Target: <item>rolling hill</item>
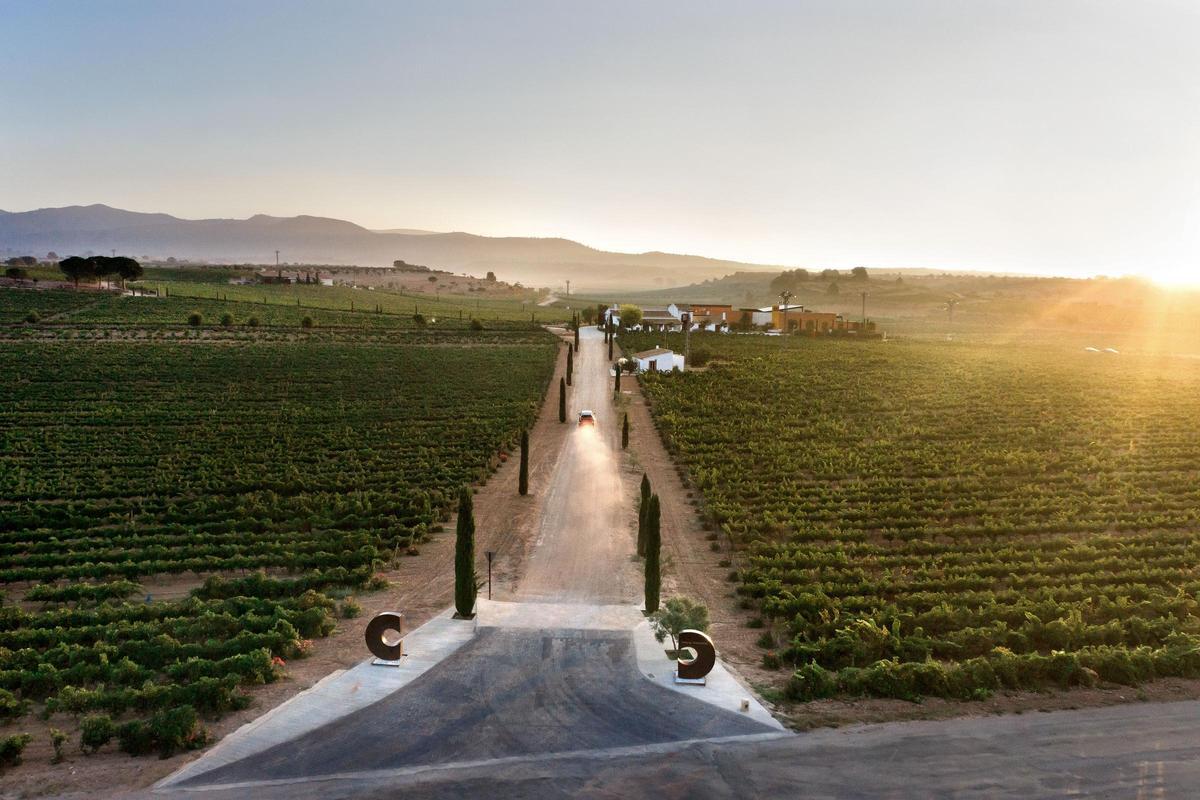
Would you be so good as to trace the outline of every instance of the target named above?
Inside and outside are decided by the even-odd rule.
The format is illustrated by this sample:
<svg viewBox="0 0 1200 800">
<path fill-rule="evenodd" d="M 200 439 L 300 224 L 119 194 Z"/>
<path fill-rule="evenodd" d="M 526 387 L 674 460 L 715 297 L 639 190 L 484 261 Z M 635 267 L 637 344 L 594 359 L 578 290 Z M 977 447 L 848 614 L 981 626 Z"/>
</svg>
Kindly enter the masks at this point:
<svg viewBox="0 0 1200 800">
<path fill-rule="evenodd" d="M 295 263 L 357 264 L 367 266 L 389 266 L 397 259 L 458 272 L 482 274 L 490 270 L 503 280 L 537 286 L 557 286 L 569 279 L 576 288 L 660 288 L 716 278 L 738 270 L 779 271 L 783 267 L 751 264 L 660 252 L 633 254 L 602 251 L 563 238 L 488 237 L 459 232 L 373 231 L 343 220 L 311 216 L 281 217 L 258 215 L 245 219 L 186 220 L 165 214 L 132 212 L 100 205 L 40 209 L 26 212 L 0 212 L 0 251 L 9 255 L 57 253 L 61 255 L 114 250 L 137 257 L 168 258 L 230 262 L 272 263 L 278 249 L 283 260 Z"/>
</svg>

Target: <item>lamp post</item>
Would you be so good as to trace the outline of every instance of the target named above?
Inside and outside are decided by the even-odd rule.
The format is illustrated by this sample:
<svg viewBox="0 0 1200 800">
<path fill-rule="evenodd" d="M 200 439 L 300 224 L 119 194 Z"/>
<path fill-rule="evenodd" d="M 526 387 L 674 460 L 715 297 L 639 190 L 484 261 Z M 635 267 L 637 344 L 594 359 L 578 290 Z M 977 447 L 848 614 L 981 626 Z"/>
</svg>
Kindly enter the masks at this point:
<svg viewBox="0 0 1200 800">
<path fill-rule="evenodd" d="M 484 552 L 488 563 L 488 599 L 492 600 L 492 564 L 495 553 L 495 551 L 489 550 Z"/>
</svg>

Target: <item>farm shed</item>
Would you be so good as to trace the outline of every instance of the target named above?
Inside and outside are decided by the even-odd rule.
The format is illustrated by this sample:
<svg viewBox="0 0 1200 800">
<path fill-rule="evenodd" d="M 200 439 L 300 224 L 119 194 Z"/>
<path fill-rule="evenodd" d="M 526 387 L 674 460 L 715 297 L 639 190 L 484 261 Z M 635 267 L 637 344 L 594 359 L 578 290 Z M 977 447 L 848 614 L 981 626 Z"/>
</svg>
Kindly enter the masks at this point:
<svg viewBox="0 0 1200 800">
<path fill-rule="evenodd" d="M 656 348 L 634 354 L 633 358 L 637 364 L 638 371 L 648 371 L 669 372 L 675 369 L 685 369 L 684 356 L 673 353 L 669 348 Z"/>
</svg>

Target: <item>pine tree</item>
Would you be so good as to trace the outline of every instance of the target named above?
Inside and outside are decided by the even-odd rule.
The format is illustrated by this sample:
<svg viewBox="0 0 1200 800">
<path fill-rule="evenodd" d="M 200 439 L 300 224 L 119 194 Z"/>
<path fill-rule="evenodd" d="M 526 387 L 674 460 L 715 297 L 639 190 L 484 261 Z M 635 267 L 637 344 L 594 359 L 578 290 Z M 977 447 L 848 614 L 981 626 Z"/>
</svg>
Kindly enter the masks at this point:
<svg viewBox="0 0 1200 800">
<path fill-rule="evenodd" d="M 474 565 L 474 542 L 475 524 L 473 514 L 473 502 L 470 488 L 466 486 L 461 489 L 456 532 L 455 559 L 455 608 L 460 617 L 469 617 L 473 613 L 476 596 Z"/>
<path fill-rule="evenodd" d="M 528 494 L 529 449 L 529 437 L 527 429 L 521 432 L 520 447 L 519 490 L 520 495 L 524 496 Z"/>
<path fill-rule="evenodd" d="M 566 386 L 565 379 L 560 378 L 559 411 L 559 417 L 560 423 L 566 423 Z"/>
<path fill-rule="evenodd" d="M 575 347 L 569 344 L 568 355 L 566 367 L 566 381 L 568 385 L 572 385 L 573 374 L 574 348 Z"/>
<path fill-rule="evenodd" d="M 660 567 L 661 546 L 660 525 L 660 503 L 657 495 L 652 495 L 648 501 L 647 518 L 645 576 L 645 608 L 648 613 L 656 612 L 659 606 L 661 578 Z"/>
<path fill-rule="evenodd" d="M 622 449 L 627 449 L 629 442 L 629 423 L 628 412 L 625 412 L 623 416 L 622 435 Z"/>
</svg>

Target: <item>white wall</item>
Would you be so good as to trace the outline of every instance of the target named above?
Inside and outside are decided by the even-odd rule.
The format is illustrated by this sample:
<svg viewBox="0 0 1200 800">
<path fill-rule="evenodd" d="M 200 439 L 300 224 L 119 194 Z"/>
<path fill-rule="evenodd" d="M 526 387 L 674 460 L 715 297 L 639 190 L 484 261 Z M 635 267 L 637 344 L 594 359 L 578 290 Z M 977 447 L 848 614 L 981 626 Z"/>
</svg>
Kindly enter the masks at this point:
<svg viewBox="0 0 1200 800">
<path fill-rule="evenodd" d="M 653 361 L 655 370 L 659 372 L 669 372 L 677 368 L 683 371 L 684 367 L 684 356 L 680 354 L 667 353 L 652 358 L 636 359 L 639 371 L 649 371 Z"/>
</svg>

